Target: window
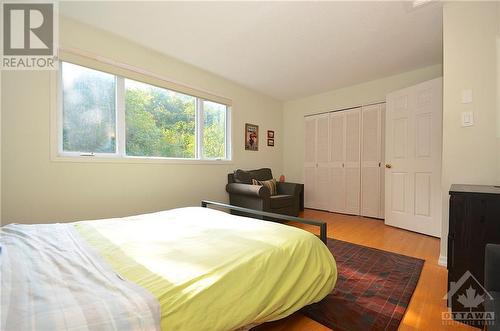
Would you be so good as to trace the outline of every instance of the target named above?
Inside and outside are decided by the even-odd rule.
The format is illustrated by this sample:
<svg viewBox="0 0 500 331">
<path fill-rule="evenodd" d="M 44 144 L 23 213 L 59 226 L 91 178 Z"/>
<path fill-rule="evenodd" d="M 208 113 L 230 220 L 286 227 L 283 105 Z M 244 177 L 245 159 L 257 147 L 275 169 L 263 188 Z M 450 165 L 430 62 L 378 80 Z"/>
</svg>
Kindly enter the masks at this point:
<svg viewBox="0 0 500 331">
<path fill-rule="evenodd" d="M 195 158 L 195 132 L 196 98 L 194 97 L 131 80 L 125 78 L 125 97 L 126 151 L 127 155 L 136 156 L 187 158 Z"/>
<path fill-rule="evenodd" d="M 63 151 L 78 152 L 115 153 L 116 149 L 116 109 L 115 90 L 116 86 L 115 77 L 112 75 L 81 67 L 68 63 L 63 63 L 62 69 L 63 73 L 63 130 L 62 134 L 63 142 Z"/>
<path fill-rule="evenodd" d="M 223 104 L 115 75 L 98 71 L 62 61 L 61 71 L 62 93 L 62 131 L 59 151 L 63 156 L 91 156 L 142 157 L 188 159 L 230 160 L 228 129 L 228 106 Z"/>
<path fill-rule="evenodd" d="M 202 107 L 203 111 L 203 157 L 210 159 L 218 159 L 216 158 L 225 159 L 226 157 L 226 145 L 225 141 L 226 123 L 226 106 L 210 101 L 203 101 Z"/>
</svg>

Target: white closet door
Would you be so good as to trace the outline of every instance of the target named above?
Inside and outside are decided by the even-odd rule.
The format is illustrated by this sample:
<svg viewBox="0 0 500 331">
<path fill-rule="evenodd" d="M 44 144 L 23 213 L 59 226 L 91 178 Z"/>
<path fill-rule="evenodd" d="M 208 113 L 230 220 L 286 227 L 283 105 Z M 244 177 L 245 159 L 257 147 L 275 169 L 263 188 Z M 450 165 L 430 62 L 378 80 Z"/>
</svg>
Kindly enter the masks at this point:
<svg viewBox="0 0 500 331">
<path fill-rule="evenodd" d="M 316 163 L 315 186 L 315 209 L 329 210 L 330 194 L 330 180 L 329 157 L 329 114 L 316 115 Z"/>
<path fill-rule="evenodd" d="M 304 204 L 306 208 L 315 208 L 316 200 L 315 188 L 316 176 L 316 122 L 317 122 L 315 117 L 306 117 L 304 125 Z"/>
<path fill-rule="evenodd" d="M 381 130 L 382 121 L 381 104 L 376 105 L 364 106 L 362 109 L 362 115 L 361 166 L 361 215 L 376 218 L 381 217 L 382 212 L 380 207 L 381 205 L 381 166 L 382 158 L 381 141 L 382 137 Z"/>
<path fill-rule="evenodd" d="M 359 107 L 351 110 L 345 111 L 346 121 L 345 148 L 345 160 L 344 164 L 345 172 L 345 196 L 346 202 L 345 213 L 359 215 L 360 209 L 360 149 L 361 112 Z"/>
<path fill-rule="evenodd" d="M 384 200 L 382 195 L 384 190 L 383 183 L 383 171 L 380 164 L 384 162 L 383 137 L 384 104 L 376 105 L 308 117 L 305 120 L 305 155 L 304 172 L 305 194 L 305 207 L 343 213 L 382 218 L 384 214 L 383 210 Z"/>
<path fill-rule="evenodd" d="M 346 208 L 345 181 L 345 170 L 344 166 L 345 154 L 345 133 L 346 117 L 344 112 L 334 112 L 330 114 L 330 161 L 331 183 L 331 187 L 330 191 L 331 195 L 331 201 L 329 210 L 335 212 L 344 213 Z"/>
</svg>

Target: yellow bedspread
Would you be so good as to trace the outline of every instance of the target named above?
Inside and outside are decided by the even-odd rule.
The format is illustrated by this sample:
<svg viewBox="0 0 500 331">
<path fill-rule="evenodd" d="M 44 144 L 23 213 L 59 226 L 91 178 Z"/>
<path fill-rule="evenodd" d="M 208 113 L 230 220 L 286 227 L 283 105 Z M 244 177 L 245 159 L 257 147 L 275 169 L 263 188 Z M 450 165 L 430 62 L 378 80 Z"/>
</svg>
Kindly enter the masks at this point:
<svg viewBox="0 0 500 331">
<path fill-rule="evenodd" d="M 237 216 L 206 208 L 190 207 L 155 213 L 117 219 L 77 222 L 75 226 L 84 239 L 106 259 L 117 273 L 150 291 L 161 304 L 161 330 L 232 330 L 251 324 L 257 324 L 282 318 L 311 303 L 319 301 L 333 290 L 337 275 L 335 261 L 328 249 L 317 237 L 305 231 L 289 226 Z"/>
</svg>

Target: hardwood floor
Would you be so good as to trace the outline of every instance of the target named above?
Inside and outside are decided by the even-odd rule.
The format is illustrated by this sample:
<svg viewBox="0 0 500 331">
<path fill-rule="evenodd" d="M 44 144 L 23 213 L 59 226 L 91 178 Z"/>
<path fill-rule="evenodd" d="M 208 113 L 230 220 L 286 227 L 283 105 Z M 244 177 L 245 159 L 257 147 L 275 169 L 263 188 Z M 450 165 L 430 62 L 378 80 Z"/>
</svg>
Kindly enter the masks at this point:
<svg viewBox="0 0 500 331">
<path fill-rule="evenodd" d="M 451 326 L 442 325 L 441 312 L 446 310 L 446 302 L 442 299 L 447 290 L 447 268 L 438 265 L 439 249 L 440 244 L 439 239 L 388 226 L 381 220 L 323 212 L 307 209 L 301 217 L 328 221 L 328 237 L 334 238 L 362 245 L 381 249 L 423 259 L 425 262 L 419 282 L 411 300 L 410 304 L 400 325 L 399 330 L 478 330 L 462 324 L 455 323 Z M 264 324 L 255 329 L 259 331 L 321 331 L 330 329 L 300 314 L 300 312 L 279 321 Z M 319 233 L 315 227 L 305 225 L 293 224 L 311 232 Z"/>
</svg>

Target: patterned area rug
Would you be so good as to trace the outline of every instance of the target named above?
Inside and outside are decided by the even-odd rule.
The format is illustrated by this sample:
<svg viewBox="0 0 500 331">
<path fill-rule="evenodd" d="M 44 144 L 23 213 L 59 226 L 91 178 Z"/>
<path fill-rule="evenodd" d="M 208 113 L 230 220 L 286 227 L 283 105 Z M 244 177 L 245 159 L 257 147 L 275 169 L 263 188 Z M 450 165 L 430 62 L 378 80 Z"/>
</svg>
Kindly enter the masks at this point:
<svg viewBox="0 0 500 331">
<path fill-rule="evenodd" d="M 336 260 L 339 274 L 335 288 L 332 293 L 318 303 L 303 308 L 302 313 L 314 320 L 336 331 L 379 330 L 397 330 L 418 282 L 424 261 L 419 259 L 333 239 L 328 239 L 328 246 Z"/>
</svg>

